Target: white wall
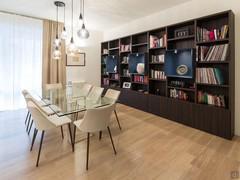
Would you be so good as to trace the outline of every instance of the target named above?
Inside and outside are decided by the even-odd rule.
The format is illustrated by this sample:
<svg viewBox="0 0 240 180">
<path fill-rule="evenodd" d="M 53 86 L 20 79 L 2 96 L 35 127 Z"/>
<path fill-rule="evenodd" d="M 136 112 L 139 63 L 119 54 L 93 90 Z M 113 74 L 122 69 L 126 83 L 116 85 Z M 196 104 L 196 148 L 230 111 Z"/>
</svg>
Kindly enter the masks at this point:
<svg viewBox="0 0 240 180">
<path fill-rule="evenodd" d="M 81 40 L 76 37 L 75 37 L 74 41 L 75 39 L 76 44 L 80 44 L 82 46 L 81 50 L 86 53 L 86 66 L 80 67 L 82 66 L 68 67 L 67 68 L 66 81 L 85 81 L 97 86 L 100 86 L 100 78 L 101 64 L 100 58 L 101 54 L 101 43 L 103 40 L 103 34 L 102 32 L 94 31 L 90 31 L 90 35 L 89 39 L 85 40 Z"/>
<path fill-rule="evenodd" d="M 235 134 L 240 135 L 240 113 L 237 111 L 240 110 L 240 92 L 240 82 L 238 78 L 240 75 L 240 70 L 239 72 L 240 66 L 240 0 L 192 0 L 180 5 L 173 7 L 152 15 L 134 21 L 125 25 L 104 32 L 104 40 L 108 40 L 136 33 L 136 32 L 140 32 L 168 25 L 187 20 L 211 14 L 218 12 L 227 10 L 231 9 L 235 14 L 235 38 L 236 36 L 235 44 L 236 54 L 235 73 L 236 81 L 235 110 Z"/>
</svg>

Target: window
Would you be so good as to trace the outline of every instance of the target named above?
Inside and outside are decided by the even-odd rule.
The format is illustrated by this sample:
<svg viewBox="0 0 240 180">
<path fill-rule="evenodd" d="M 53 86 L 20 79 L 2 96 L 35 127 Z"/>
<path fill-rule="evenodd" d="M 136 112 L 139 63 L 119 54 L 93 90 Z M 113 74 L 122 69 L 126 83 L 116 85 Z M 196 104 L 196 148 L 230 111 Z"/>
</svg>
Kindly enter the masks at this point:
<svg viewBox="0 0 240 180">
<path fill-rule="evenodd" d="M 23 89 L 31 90 L 36 89 L 40 89 L 42 85 L 42 44 L 43 22 L 40 20 L 2 13 L 0 13 L 0 111 L 17 109 L 25 107 L 25 102 L 21 93 Z"/>
</svg>

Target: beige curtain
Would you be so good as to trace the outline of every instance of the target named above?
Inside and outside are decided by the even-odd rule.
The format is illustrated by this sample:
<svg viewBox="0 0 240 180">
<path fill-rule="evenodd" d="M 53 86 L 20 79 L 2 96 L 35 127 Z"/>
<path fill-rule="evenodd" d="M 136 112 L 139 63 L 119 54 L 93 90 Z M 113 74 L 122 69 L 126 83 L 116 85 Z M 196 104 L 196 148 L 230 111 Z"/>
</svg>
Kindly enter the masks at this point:
<svg viewBox="0 0 240 180">
<path fill-rule="evenodd" d="M 43 22 L 43 53 L 42 74 L 42 87 L 45 87 L 45 84 L 58 83 L 62 83 L 64 87 L 66 84 L 66 59 L 65 42 L 63 41 L 61 42 L 61 46 L 62 58 L 59 60 L 55 60 L 52 58 L 53 48 L 53 42 L 56 36 L 56 30 L 57 24 L 55 21 L 45 20 Z M 63 24 L 59 22 L 59 35 L 60 37 L 60 33 L 63 28 Z"/>
</svg>

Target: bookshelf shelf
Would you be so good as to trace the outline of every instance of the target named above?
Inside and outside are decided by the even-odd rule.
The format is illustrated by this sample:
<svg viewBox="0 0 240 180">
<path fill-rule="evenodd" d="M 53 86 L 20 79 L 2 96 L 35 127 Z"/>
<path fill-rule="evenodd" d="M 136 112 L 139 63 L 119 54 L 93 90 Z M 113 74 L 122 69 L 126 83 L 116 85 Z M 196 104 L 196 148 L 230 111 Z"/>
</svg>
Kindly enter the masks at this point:
<svg viewBox="0 0 240 180">
<path fill-rule="evenodd" d="M 201 64 L 228 64 L 231 62 L 227 61 L 199 61 L 196 63 Z"/>
<path fill-rule="evenodd" d="M 192 88 L 176 87 L 177 86 L 168 86 L 168 89 L 173 89 L 180 90 L 184 91 L 195 92 L 196 89 Z"/>
<path fill-rule="evenodd" d="M 149 77 L 149 81 L 153 81 L 166 82 L 167 80 L 162 79 L 150 78 Z"/>
<path fill-rule="evenodd" d="M 168 39 L 168 42 L 178 41 L 190 39 L 194 39 L 195 37 L 195 35 L 188 35 L 190 36 L 181 37 Z"/>
<path fill-rule="evenodd" d="M 145 46 L 149 45 L 147 44 L 149 43 L 145 42 L 144 43 L 132 44 L 132 47 Z"/>
<path fill-rule="evenodd" d="M 199 86 L 205 86 L 216 87 L 225 88 L 229 88 L 229 85 L 213 84 L 201 83 L 195 83 Z"/>
<path fill-rule="evenodd" d="M 105 56 L 114 54 L 117 58 L 117 73 L 110 73 L 106 74 L 106 66 L 101 64 L 101 81 L 102 85 L 105 89 L 112 88 L 121 91 L 120 103 L 173 120 L 198 129 L 226 138 L 230 139 L 234 136 L 235 112 L 235 31 L 234 25 L 235 21 L 233 11 L 226 11 L 194 19 L 147 31 L 134 34 L 105 42 L 101 43 L 101 62 L 104 62 Z M 196 49 L 196 53 L 192 55 L 198 57 L 198 61 L 194 60 L 192 69 L 194 76 L 169 76 L 164 79 L 167 59 L 165 55 L 166 51 L 175 49 Z M 128 63 L 121 62 L 129 62 L 130 54 L 137 54 L 144 53 L 145 70 L 144 74 L 133 74 L 126 76 L 131 68 Z M 211 104 L 211 98 L 223 97 L 226 103 L 225 108 L 206 104 L 199 103 L 199 97 L 201 93 L 208 98 L 206 102 Z M 131 89 L 126 89 L 122 88 L 125 81 L 131 83 Z M 221 82 L 226 84 L 206 84 L 208 82 L 210 83 L 217 82 Z M 211 78 L 198 78 L 206 74 Z M 139 76 L 144 78 L 143 82 L 134 76 Z M 120 79 L 110 79 L 116 76 L 114 74 Z M 208 61 L 199 61 L 206 58 Z M 212 41 L 207 41 L 210 39 L 217 39 Z M 197 83 L 199 82 L 206 82 L 206 83 Z M 219 103 L 214 101 L 214 104 Z M 213 59 L 217 61 L 210 61 Z M 224 59 L 226 61 L 219 61 Z"/>
<path fill-rule="evenodd" d="M 220 39 L 212 41 L 197 42 L 195 43 L 198 45 L 203 45 L 214 44 L 218 44 L 222 43 L 221 44 L 230 42 L 229 41 L 229 39 L 227 38 L 223 39 Z"/>
</svg>

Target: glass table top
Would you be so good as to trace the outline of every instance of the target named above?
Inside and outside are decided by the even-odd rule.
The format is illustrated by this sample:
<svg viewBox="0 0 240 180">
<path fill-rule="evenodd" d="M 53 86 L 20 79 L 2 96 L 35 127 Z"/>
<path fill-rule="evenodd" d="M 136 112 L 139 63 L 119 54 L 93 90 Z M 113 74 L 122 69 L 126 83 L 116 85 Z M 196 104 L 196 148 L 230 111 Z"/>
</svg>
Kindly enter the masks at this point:
<svg viewBox="0 0 240 180">
<path fill-rule="evenodd" d="M 81 88 L 73 88 L 70 86 L 68 86 L 62 89 L 56 89 L 48 90 L 44 89 L 32 91 L 30 92 L 34 98 L 43 102 L 48 106 L 59 116 L 63 116 L 72 114 L 94 108 L 102 107 L 114 103 L 114 100 L 106 97 L 101 97 L 98 99 L 91 99 L 87 97 L 87 93 Z"/>
</svg>

